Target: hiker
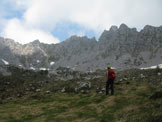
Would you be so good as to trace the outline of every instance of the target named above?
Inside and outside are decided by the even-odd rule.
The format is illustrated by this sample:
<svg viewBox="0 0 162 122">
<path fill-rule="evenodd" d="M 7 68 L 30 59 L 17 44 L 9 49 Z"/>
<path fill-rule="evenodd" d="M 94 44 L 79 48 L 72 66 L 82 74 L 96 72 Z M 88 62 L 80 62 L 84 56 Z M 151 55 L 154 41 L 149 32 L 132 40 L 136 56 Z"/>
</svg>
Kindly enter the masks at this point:
<svg viewBox="0 0 162 122">
<path fill-rule="evenodd" d="M 107 75 L 106 89 L 106 95 L 110 94 L 109 93 L 109 86 L 111 89 L 111 95 L 115 94 L 114 93 L 114 85 L 115 75 L 114 71 L 109 64 L 107 67 L 106 77 Z"/>
</svg>

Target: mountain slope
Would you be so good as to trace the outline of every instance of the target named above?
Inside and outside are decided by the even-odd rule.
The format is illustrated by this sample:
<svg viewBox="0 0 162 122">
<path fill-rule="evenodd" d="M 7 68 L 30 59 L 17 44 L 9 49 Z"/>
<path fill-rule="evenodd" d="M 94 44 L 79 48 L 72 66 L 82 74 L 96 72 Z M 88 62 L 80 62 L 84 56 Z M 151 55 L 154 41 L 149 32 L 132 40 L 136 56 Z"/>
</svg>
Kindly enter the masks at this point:
<svg viewBox="0 0 162 122">
<path fill-rule="evenodd" d="M 0 38 L 0 64 L 4 64 L 2 59 L 7 61 L 11 64 L 21 66 L 27 68 L 38 69 L 42 68 L 51 69 L 55 69 L 61 66 L 65 67 L 69 67 L 76 70 L 80 70 L 87 71 L 99 69 L 104 69 L 107 64 L 109 63 L 113 66 L 119 69 L 125 69 L 134 67 L 138 68 L 142 67 L 146 67 L 154 65 L 161 64 L 162 54 L 162 27 L 155 27 L 147 25 L 139 32 L 134 28 L 129 28 L 126 24 L 121 24 L 119 28 L 115 26 L 112 26 L 109 31 L 105 30 L 101 35 L 98 42 L 95 38 L 79 37 L 73 36 L 62 42 L 58 44 L 50 44 L 52 45 L 41 43 L 37 40 L 30 43 L 24 45 L 17 43 L 10 39 Z"/>
</svg>

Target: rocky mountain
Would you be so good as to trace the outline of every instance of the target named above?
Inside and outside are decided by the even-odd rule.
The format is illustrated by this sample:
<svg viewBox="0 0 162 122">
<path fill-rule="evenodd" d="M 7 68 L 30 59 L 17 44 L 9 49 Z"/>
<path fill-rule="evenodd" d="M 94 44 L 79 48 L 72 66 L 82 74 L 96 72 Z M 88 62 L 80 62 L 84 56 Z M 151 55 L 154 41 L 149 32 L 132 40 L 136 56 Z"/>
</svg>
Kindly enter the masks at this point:
<svg viewBox="0 0 162 122">
<path fill-rule="evenodd" d="M 0 38 L 0 64 L 1 66 L 0 71 L 3 72 L 2 67 L 9 64 L 14 65 L 25 68 L 35 70 L 41 69 L 42 70 L 48 69 L 53 71 L 59 67 L 66 67 L 70 68 L 74 70 L 88 71 L 92 71 L 98 69 L 104 69 L 107 64 L 111 64 L 114 68 L 120 69 L 137 68 L 146 67 L 159 64 L 162 64 L 162 26 L 158 27 L 154 27 L 147 24 L 139 33 L 135 28 L 128 28 L 126 24 L 121 24 L 119 28 L 116 26 L 112 26 L 108 31 L 106 30 L 102 33 L 98 41 L 94 38 L 92 38 L 73 36 L 62 42 L 58 44 L 48 44 L 40 43 L 38 39 L 30 43 L 23 45 L 18 43 L 11 39 Z"/>
</svg>

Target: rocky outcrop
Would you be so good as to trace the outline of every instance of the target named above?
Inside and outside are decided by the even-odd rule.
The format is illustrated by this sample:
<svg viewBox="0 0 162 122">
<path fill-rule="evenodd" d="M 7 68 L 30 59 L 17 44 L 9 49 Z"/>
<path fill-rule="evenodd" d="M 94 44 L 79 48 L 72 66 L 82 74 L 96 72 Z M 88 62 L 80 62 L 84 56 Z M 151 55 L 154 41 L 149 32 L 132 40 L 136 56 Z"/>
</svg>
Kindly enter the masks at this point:
<svg viewBox="0 0 162 122">
<path fill-rule="evenodd" d="M 89 71 L 89 72 L 93 71 L 97 69 L 104 69 L 107 64 L 110 64 L 118 69 L 136 68 L 152 66 L 153 65 L 161 64 L 162 54 L 162 27 L 155 27 L 147 25 L 139 32 L 134 28 L 129 28 L 126 24 L 121 24 L 119 28 L 116 26 L 112 26 L 109 31 L 105 30 L 101 35 L 98 42 L 95 38 L 79 37 L 73 36 L 62 42 L 58 44 L 53 44 L 49 45 L 49 44 L 40 43 L 38 39 L 30 43 L 23 45 L 13 41 L 14 40 L 8 39 L 0 38 L 0 64 L 5 65 L 2 60 L 9 62 L 9 64 L 20 66 L 24 68 L 27 68 L 35 70 L 44 69 L 54 70 L 61 66 L 62 67 L 66 67 L 75 70 Z"/>
</svg>

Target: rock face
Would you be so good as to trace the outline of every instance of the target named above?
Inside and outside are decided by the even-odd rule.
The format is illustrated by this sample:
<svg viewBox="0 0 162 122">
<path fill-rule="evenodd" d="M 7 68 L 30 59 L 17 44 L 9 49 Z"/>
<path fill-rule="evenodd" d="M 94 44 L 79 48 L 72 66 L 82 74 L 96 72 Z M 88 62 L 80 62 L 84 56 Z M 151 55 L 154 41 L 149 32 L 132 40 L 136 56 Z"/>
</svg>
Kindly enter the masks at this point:
<svg viewBox="0 0 162 122">
<path fill-rule="evenodd" d="M 10 64 L 19 66 L 25 68 L 36 70 L 40 69 L 49 69 L 54 70 L 61 66 L 62 67 L 66 67 L 70 68 L 74 70 L 91 71 L 98 69 L 104 69 L 108 63 L 115 67 L 119 69 L 135 68 L 146 67 L 154 65 L 161 64 L 162 56 L 162 27 L 155 27 L 147 25 L 139 32 L 134 28 L 130 28 L 123 24 L 119 28 L 116 26 L 112 26 L 109 31 L 105 30 L 101 35 L 98 41 L 94 38 L 81 37 L 73 36 L 62 42 L 58 44 L 50 44 L 52 45 L 41 43 L 37 40 L 30 43 L 24 45 L 17 43 L 10 39 L 0 38 L 0 65 L 5 65 L 4 60 Z"/>
</svg>

